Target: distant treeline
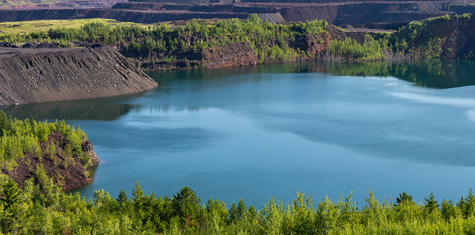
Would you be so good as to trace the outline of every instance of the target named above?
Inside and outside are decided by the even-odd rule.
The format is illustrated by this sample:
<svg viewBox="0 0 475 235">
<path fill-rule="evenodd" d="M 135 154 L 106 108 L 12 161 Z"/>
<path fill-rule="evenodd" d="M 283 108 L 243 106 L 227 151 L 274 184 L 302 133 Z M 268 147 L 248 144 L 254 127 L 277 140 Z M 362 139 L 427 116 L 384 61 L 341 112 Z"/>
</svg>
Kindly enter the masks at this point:
<svg viewBox="0 0 475 235">
<path fill-rule="evenodd" d="M 63 47 L 71 46 L 73 42 L 103 43 L 117 46 L 125 56 L 141 59 L 148 58 L 150 63 L 169 63 L 175 60 L 203 60 L 201 59 L 181 57 L 177 59 L 177 54 L 193 56 L 196 52 L 201 53 L 205 51 L 212 53 L 220 47 L 242 42 L 248 42 L 251 48 L 258 57 L 259 63 L 294 60 L 298 58 L 310 59 L 324 56 L 363 61 L 391 59 L 398 58 L 440 58 L 445 49 L 446 54 L 452 50 L 450 46 L 443 49 L 443 44 L 456 39 L 444 35 L 445 30 L 432 29 L 439 24 L 444 26 L 445 22 L 462 22 L 470 19 L 470 14 L 459 16 L 444 16 L 417 22 L 412 22 L 393 33 L 366 34 L 363 40 L 359 42 L 348 36 L 341 30 L 333 26 L 331 31 L 326 21 L 320 20 L 301 23 L 283 24 L 274 24 L 260 19 L 257 15 L 253 14 L 246 20 L 233 19 L 216 21 L 210 20 L 192 20 L 183 25 L 175 25 L 171 27 L 166 24 L 142 25 L 113 25 L 109 23 L 95 22 L 85 24 L 78 28 L 51 28 L 47 31 L 11 34 L 0 36 L 0 40 L 12 43 L 37 42 L 54 42 Z M 310 48 L 316 44 L 321 45 L 317 51 Z M 465 57 L 470 58 L 475 55 L 467 53 Z"/>
<path fill-rule="evenodd" d="M 257 15 L 253 14 L 248 19 L 243 21 L 238 19 L 212 21 L 208 20 L 190 20 L 183 26 L 174 26 L 172 30 L 168 25 L 162 23 L 148 26 L 130 25 L 121 25 L 115 26 L 105 23 L 91 23 L 85 24 L 79 28 L 53 28 L 46 31 L 23 34 L 12 34 L 0 36 L 0 40 L 12 43 L 19 43 L 35 41 L 40 42 L 54 42 L 64 47 L 72 46 L 71 41 L 92 42 L 119 45 L 124 48 L 124 53 L 130 55 L 134 53 L 138 55 L 144 55 L 152 51 L 159 53 L 165 51 L 167 56 L 164 60 L 171 60 L 173 52 L 184 51 L 202 51 L 209 49 L 213 52 L 216 47 L 241 42 L 248 42 L 259 58 L 259 62 L 263 63 L 265 60 L 276 61 L 284 61 L 298 57 L 315 57 L 306 50 L 302 50 L 299 41 L 306 43 L 303 39 L 306 35 L 317 35 L 314 43 L 324 43 L 329 30 L 327 22 L 323 20 L 319 20 L 301 23 L 283 24 L 274 24 L 260 19 Z M 389 49 L 389 34 L 383 34 L 376 40 L 372 37 L 366 37 L 364 44 L 360 44 L 350 38 L 340 41 L 335 39 L 330 44 L 329 52 L 335 55 L 366 60 L 374 60 L 385 59 L 381 49 Z"/>
<path fill-rule="evenodd" d="M 35 41 L 42 42 L 55 42 L 64 47 L 71 46 L 71 41 L 92 42 L 98 42 L 108 44 L 120 44 L 125 47 L 125 53 L 133 52 L 139 54 L 147 53 L 151 51 L 172 53 L 176 51 L 202 51 L 206 49 L 214 50 L 215 47 L 233 43 L 247 41 L 259 56 L 261 60 L 265 58 L 283 60 L 300 55 L 304 56 L 307 52 L 287 46 L 287 41 L 295 41 L 295 38 L 307 34 L 328 33 L 327 21 L 322 20 L 286 25 L 269 23 L 260 19 L 257 15 L 253 14 L 246 20 L 242 21 L 238 19 L 222 20 L 215 22 L 207 20 L 193 20 L 182 26 L 175 26 L 172 31 L 167 24 L 157 24 L 146 27 L 134 25 L 130 26 L 113 26 L 103 23 L 90 23 L 77 28 L 57 28 L 46 31 L 23 34 L 13 34 L 0 36 L 0 40 L 12 43 L 19 43 Z"/>
</svg>

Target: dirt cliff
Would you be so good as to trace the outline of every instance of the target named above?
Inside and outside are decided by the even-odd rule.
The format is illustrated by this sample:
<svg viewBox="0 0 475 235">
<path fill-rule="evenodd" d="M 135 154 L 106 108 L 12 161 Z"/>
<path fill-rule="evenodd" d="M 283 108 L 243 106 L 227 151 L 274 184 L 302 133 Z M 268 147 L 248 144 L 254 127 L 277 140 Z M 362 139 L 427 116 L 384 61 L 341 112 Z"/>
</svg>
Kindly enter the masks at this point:
<svg viewBox="0 0 475 235">
<path fill-rule="evenodd" d="M 127 1 L 125 0 L 86 0 L 88 1 L 82 0 L 56 0 L 52 1 L 32 0 L 24 0 L 20 1 L 14 0 L 2 0 L 0 3 L 0 9 L 29 9 L 52 8 L 67 8 L 71 9 L 76 8 L 109 8 L 113 6 L 116 2 Z"/>
<path fill-rule="evenodd" d="M 3 58 L 0 50 L 0 96 L 0 105 L 9 105 L 63 100 L 82 99 L 121 95 L 149 90 L 155 88 L 158 84 L 136 67 L 127 59 L 111 47 L 107 46 L 94 46 L 90 48 L 58 50 L 49 52 L 48 49 L 25 49 L 3 48 L 10 51 L 4 51 Z"/>
<path fill-rule="evenodd" d="M 217 18 L 235 18 L 246 19 L 251 13 L 268 14 L 281 14 L 279 15 L 262 15 L 263 19 L 279 22 L 283 20 L 290 22 L 295 21 L 306 21 L 318 19 L 324 19 L 332 24 L 338 25 L 376 23 L 388 23 L 412 21 L 435 17 L 447 14 L 452 15 L 456 13 L 475 12 L 475 7 L 463 1 L 409 1 L 405 0 L 395 1 L 388 0 L 382 1 L 352 0 L 311 0 L 293 1 L 287 0 L 233 1 L 213 1 L 205 0 L 201 1 L 179 0 L 138 0 L 131 2 L 119 2 L 110 9 L 103 8 L 77 9 L 51 9 L 13 10 L 0 10 L 0 22 L 51 19 L 107 18 L 122 21 L 130 21 L 140 23 L 153 23 L 166 21 L 187 20 L 198 18 L 206 19 Z"/>
<path fill-rule="evenodd" d="M 219 46 L 213 49 L 206 49 L 203 53 L 203 59 L 205 63 L 206 68 L 219 68 L 226 67 L 245 66 L 254 65 L 258 64 L 258 59 L 256 55 L 250 46 L 248 42 L 242 42 L 240 43 L 235 43 L 223 46 Z"/>
</svg>

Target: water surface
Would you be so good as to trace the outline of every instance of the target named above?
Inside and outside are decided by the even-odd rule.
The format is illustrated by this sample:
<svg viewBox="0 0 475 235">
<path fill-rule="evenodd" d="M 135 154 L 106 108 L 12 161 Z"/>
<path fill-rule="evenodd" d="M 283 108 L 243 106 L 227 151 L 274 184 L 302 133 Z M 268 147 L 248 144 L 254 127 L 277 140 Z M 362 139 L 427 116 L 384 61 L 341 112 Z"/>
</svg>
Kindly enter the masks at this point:
<svg viewBox="0 0 475 235">
<path fill-rule="evenodd" d="M 457 200 L 474 186 L 475 166 L 474 150 L 475 116 L 475 71 L 471 62 L 449 61 L 433 61 L 410 64 L 294 64 L 199 71 L 174 71 L 149 73 L 161 86 L 155 90 L 135 95 L 89 100 L 23 105 L 4 109 L 10 114 L 20 118 L 34 117 L 41 120 L 59 118 L 84 129 L 93 143 L 101 162 L 95 173 L 94 182 L 79 191 L 86 196 L 92 196 L 94 190 L 105 189 L 115 198 L 122 187 L 129 195 L 137 180 L 147 193 L 154 191 L 157 195 L 173 195 L 184 186 L 190 186 L 205 202 L 209 197 L 223 199 L 228 205 L 243 198 L 247 204 L 261 205 L 273 197 L 290 203 L 298 190 L 311 195 L 318 201 L 327 194 L 333 200 L 352 192 L 357 201 L 363 205 L 369 186 L 379 199 L 394 197 L 404 191 L 411 193 L 416 201 L 421 201 L 432 192 L 436 195 L 436 200 L 449 199 Z"/>
</svg>

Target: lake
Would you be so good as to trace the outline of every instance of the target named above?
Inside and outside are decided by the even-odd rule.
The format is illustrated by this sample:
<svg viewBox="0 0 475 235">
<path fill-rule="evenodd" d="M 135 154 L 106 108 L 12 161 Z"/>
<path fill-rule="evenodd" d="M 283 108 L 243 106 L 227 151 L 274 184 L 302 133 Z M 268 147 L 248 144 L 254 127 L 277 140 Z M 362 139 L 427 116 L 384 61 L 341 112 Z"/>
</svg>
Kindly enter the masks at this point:
<svg viewBox="0 0 475 235">
<path fill-rule="evenodd" d="M 326 195 L 333 201 L 352 192 L 354 197 L 362 206 L 370 188 L 380 200 L 396 197 L 405 190 L 419 203 L 433 191 L 436 200 L 449 199 L 457 201 L 474 186 L 475 166 L 475 66 L 473 62 L 457 61 L 424 61 L 408 64 L 388 64 L 382 63 L 350 64 L 302 63 L 212 70 L 148 72 L 161 86 L 154 90 L 138 94 L 89 100 L 70 101 L 25 105 L 3 108 L 7 113 L 19 118 L 33 117 L 40 120 L 66 119 L 69 124 L 80 125 L 94 145 L 101 162 L 95 172 L 94 182 L 79 190 L 83 196 L 92 197 L 94 190 L 105 189 L 115 198 L 122 188 L 130 195 L 137 180 L 145 192 L 171 196 L 185 186 L 192 187 L 204 204 L 209 197 L 222 199 L 228 206 L 242 198 L 247 203 L 259 207 L 273 197 L 289 204 L 299 190 L 319 201 Z"/>
</svg>

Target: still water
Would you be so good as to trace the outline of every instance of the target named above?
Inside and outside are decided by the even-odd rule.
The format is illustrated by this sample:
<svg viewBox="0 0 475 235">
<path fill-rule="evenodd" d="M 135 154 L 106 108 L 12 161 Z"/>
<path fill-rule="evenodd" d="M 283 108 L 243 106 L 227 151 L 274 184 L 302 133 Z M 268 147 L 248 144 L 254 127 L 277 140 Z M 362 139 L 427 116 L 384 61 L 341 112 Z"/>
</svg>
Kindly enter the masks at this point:
<svg viewBox="0 0 475 235">
<path fill-rule="evenodd" d="M 286 203 L 291 202 L 297 191 L 301 191 L 319 201 L 326 195 L 333 200 L 351 193 L 362 206 L 370 186 L 379 200 L 394 198 L 404 190 L 420 202 L 433 191 L 437 200 L 448 199 L 457 200 L 475 186 L 475 67 L 471 62 L 433 61 L 413 64 L 294 64 L 201 71 L 174 71 L 149 73 L 161 86 L 155 90 L 133 95 L 100 99 L 25 105 L 5 108 L 8 113 L 19 118 L 33 117 L 37 119 L 66 119 L 69 124 L 81 126 L 89 136 L 101 161 L 95 173 L 94 181 L 79 191 L 85 196 L 92 196 L 94 190 L 105 189 L 115 198 L 123 187 L 129 195 L 137 180 L 145 192 L 171 196 L 185 186 L 192 187 L 204 203 L 209 197 L 222 199 L 229 205 L 243 198 L 246 203 L 259 207 L 273 196 Z"/>
</svg>

